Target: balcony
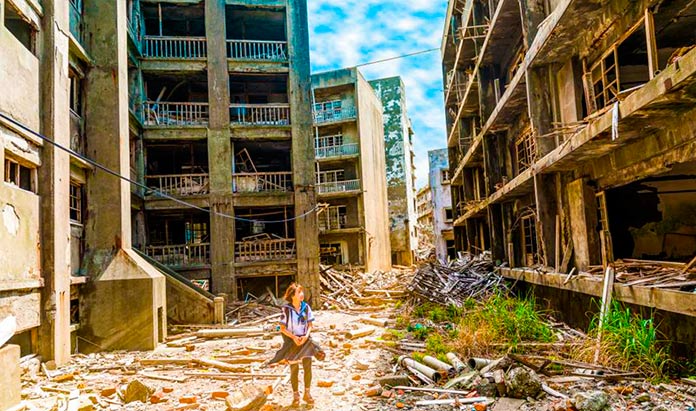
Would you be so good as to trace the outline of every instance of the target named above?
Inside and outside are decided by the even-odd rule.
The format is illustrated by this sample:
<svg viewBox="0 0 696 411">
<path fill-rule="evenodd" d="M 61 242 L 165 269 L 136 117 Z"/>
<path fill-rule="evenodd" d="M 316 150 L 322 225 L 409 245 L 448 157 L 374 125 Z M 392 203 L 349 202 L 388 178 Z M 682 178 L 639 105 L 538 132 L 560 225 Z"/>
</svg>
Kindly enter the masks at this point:
<svg viewBox="0 0 696 411">
<path fill-rule="evenodd" d="M 234 60 L 265 61 L 272 62 L 288 62 L 287 41 L 272 41 L 250 40 L 227 40 L 227 58 Z"/>
<path fill-rule="evenodd" d="M 348 120 L 352 120 L 356 118 L 356 112 L 355 107 L 343 107 L 339 105 L 333 105 L 330 107 L 326 108 L 327 103 L 316 103 L 313 115 L 315 124 L 323 124 Z M 318 110 L 316 106 L 320 106 L 320 105 L 326 107 Z"/>
<path fill-rule="evenodd" d="M 290 108 L 289 104 L 230 104 L 230 120 L 232 125 L 261 126 L 285 126 L 290 124 Z"/>
<path fill-rule="evenodd" d="M 356 191 L 360 191 L 360 179 L 355 179 L 353 180 L 349 180 L 330 182 L 323 182 L 318 184 L 318 192 L 321 196 L 321 194 L 325 194 L 342 193 Z"/>
<path fill-rule="evenodd" d="M 194 243 L 192 244 L 156 246 L 147 246 L 145 249 L 146 254 L 150 257 L 164 265 L 173 268 L 186 268 L 206 266 L 210 264 L 210 243 Z"/>
<path fill-rule="evenodd" d="M 235 262 L 253 262 L 276 261 L 294 260 L 296 257 L 296 239 L 259 239 L 257 240 L 242 241 L 235 243 Z"/>
<path fill-rule="evenodd" d="M 147 186 L 158 191 L 171 196 L 182 197 L 198 195 L 207 195 L 209 192 L 209 178 L 208 174 L 173 174 L 169 175 L 157 175 L 145 177 Z"/>
<path fill-rule="evenodd" d="M 190 37 L 168 36 L 145 36 L 143 39 L 143 56 L 149 58 L 172 59 L 205 59 L 207 56 L 207 43 L 205 37 Z"/>
<path fill-rule="evenodd" d="M 335 230 L 339 230 L 343 229 L 347 227 L 347 217 L 345 214 L 341 214 L 336 207 L 330 207 L 327 212 L 327 213 L 319 216 L 319 232 L 325 232 Z"/>
<path fill-rule="evenodd" d="M 144 125 L 153 126 L 204 126 L 208 124 L 209 112 L 209 107 L 207 103 L 202 103 L 188 102 L 184 103 L 168 102 L 156 102 L 148 101 L 143 104 L 143 112 L 142 117 Z"/>
<path fill-rule="evenodd" d="M 315 155 L 316 159 L 326 159 L 358 154 L 359 150 L 359 145 L 356 143 L 352 143 L 350 144 L 346 144 L 327 146 L 315 147 Z"/>
<path fill-rule="evenodd" d="M 255 193 L 288 192 L 292 190 L 292 172 L 266 172 L 264 173 L 237 173 L 233 174 L 233 192 L 238 193 Z"/>
</svg>

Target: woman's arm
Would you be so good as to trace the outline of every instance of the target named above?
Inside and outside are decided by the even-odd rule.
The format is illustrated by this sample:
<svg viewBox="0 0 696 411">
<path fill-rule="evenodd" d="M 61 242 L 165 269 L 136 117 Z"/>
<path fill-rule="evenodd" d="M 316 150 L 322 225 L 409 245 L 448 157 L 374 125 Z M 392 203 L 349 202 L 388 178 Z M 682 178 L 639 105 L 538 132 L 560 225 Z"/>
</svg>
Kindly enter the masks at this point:
<svg viewBox="0 0 696 411">
<path fill-rule="evenodd" d="M 307 331 L 305 335 L 302 337 L 301 338 L 301 343 L 298 345 L 300 345 L 306 342 L 309 338 L 312 327 L 313 322 L 309 322 L 307 327 Z"/>
<path fill-rule="evenodd" d="M 293 343 L 294 341 L 296 345 L 301 345 L 303 341 L 302 342 L 300 337 L 296 336 L 289 331 L 284 324 L 280 324 L 280 332 L 293 340 Z"/>
</svg>

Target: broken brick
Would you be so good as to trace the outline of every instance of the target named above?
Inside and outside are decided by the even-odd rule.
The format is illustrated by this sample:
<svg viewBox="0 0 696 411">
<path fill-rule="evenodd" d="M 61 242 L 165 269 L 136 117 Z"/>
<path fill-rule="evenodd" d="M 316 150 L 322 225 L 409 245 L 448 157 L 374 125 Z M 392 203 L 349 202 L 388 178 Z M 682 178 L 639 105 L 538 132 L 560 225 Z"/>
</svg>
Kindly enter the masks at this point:
<svg viewBox="0 0 696 411">
<path fill-rule="evenodd" d="M 213 393 L 212 391 L 211 397 L 214 399 L 221 399 L 223 400 L 229 396 L 229 393 L 225 391 L 214 391 Z"/>
<path fill-rule="evenodd" d="M 179 402 L 183 404 L 196 404 L 197 402 L 197 397 L 192 395 L 186 395 L 188 396 L 183 396 L 179 398 Z"/>
<path fill-rule="evenodd" d="M 474 409 L 477 411 L 486 411 L 487 409 L 487 405 L 483 403 L 475 403 L 474 405 Z"/>
<path fill-rule="evenodd" d="M 164 393 L 170 393 L 174 391 L 175 390 L 171 387 L 163 387 L 162 390 Z"/>
<path fill-rule="evenodd" d="M 333 386 L 334 382 L 335 381 L 325 380 L 321 380 L 317 382 L 317 386 L 323 388 L 329 388 Z"/>
<path fill-rule="evenodd" d="M 150 396 L 150 403 L 153 404 L 157 404 L 162 403 L 167 401 L 167 400 L 164 393 L 160 391 L 155 393 Z"/>
<path fill-rule="evenodd" d="M 110 387 L 111 388 L 106 388 L 101 390 L 100 395 L 105 397 L 109 397 L 115 394 L 116 392 L 116 388 Z"/>
</svg>

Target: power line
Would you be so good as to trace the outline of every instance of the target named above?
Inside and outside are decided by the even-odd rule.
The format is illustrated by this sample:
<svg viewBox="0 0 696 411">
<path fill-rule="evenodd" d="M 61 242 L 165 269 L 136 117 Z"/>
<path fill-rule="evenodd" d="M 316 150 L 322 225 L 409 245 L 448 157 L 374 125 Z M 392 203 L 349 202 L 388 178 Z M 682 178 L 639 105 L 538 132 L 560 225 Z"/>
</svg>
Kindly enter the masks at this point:
<svg viewBox="0 0 696 411">
<path fill-rule="evenodd" d="M 180 205 L 214 215 L 239 221 L 243 221 L 253 223 L 281 223 L 293 221 L 304 217 L 318 210 L 318 205 L 306 212 L 298 216 L 281 220 L 272 220 L 274 221 L 249 219 L 237 217 L 203 208 L 191 203 L 184 201 L 153 188 L 147 186 L 122 175 L 119 173 L 110 169 L 87 157 L 74 151 L 35 131 L 27 126 L 0 112 L 0 116 L 9 122 L 53 146 L 66 152 L 82 160 L 100 170 L 110 175 L 114 176 L 131 184 L 154 194 L 165 199 L 171 200 Z"/>
<path fill-rule="evenodd" d="M 431 49 L 423 50 L 406 54 L 391 57 L 379 60 L 363 63 L 357 65 L 354 67 L 360 67 L 364 66 L 377 64 L 394 60 L 399 59 L 405 58 L 417 55 L 429 53 L 440 50 L 440 48 L 433 48 Z"/>
</svg>

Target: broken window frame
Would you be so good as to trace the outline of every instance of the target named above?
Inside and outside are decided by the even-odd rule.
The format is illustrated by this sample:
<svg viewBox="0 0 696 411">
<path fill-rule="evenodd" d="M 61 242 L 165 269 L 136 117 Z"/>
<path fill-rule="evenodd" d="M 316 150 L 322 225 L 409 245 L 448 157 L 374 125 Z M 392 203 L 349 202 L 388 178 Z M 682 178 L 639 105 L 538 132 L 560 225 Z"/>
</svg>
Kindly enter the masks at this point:
<svg viewBox="0 0 696 411">
<path fill-rule="evenodd" d="M 20 10 L 16 8 L 14 4 L 6 0 L 4 0 L 5 10 L 4 9 L 3 25 L 7 31 L 11 33 L 14 38 L 18 41 L 32 54 L 36 56 L 37 52 L 37 41 L 38 27 L 30 20 L 23 15 Z M 27 31 L 28 39 L 21 39 L 15 32 L 16 27 L 11 27 L 7 25 L 8 19 L 8 6 L 10 7 L 13 13 L 17 15 L 19 21 L 21 21 L 22 25 L 21 29 Z"/>
<path fill-rule="evenodd" d="M 339 257 L 331 264 L 340 264 L 338 265 L 346 264 L 343 253 L 343 244 L 340 242 L 333 242 L 331 243 L 324 243 L 320 244 L 320 259 L 327 257 Z M 325 262 L 327 260 L 321 260 Z"/>
<path fill-rule="evenodd" d="M 609 263 L 614 261 L 613 245 L 610 228 L 606 195 L 606 191 L 601 191 L 596 194 L 597 214 L 599 230 L 601 253 L 603 266 L 607 266 Z"/>
<path fill-rule="evenodd" d="M 442 184 L 446 184 L 450 182 L 450 173 L 449 169 L 441 169 L 440 178 L 441 176 L 441 182 Z"/>
<path fill-rule="evenodd" d="M 522 254 L 522 264 L 527 267 L 531 267 L 540 263 L 540 260 L 537 227 L 536 215 L 531 212 L 520 216 L 520 239 Z"/>
<path fill-rule="evenodd" d="M 330 206 L 327 208 L 325 213 L 319 216 L 319 227 L 320 231 L 325 231 L 338 230 L 343 229 L 347 227 L 347 206 L 343 205 L 337 205 L 335 206 Z"/>
<path fill-rule="evenodd" d="M 70 222 L 74 224 L 83 225 L 84 223 L 84 185 L 74 180 L 70 182 L 69 195 L 69 206 Z"/>
<path fill-rule="evenodd" d="M 34 193 L 36 193 L 36 168 L 28 166 L 27 164 L 12 157 L 6 155 L 4 167 L 4 182 L 20 189 Z"/>
<path fill-rule="evenodd" d="M 538 151 L 536 141 L 531 126 L 522 131 L 515 141 L 514 144 L 515 164 L 517 168 L 517 173 L 518 175 L 528 169 L 536 162 L 538 155 Z"/>
</svg>

